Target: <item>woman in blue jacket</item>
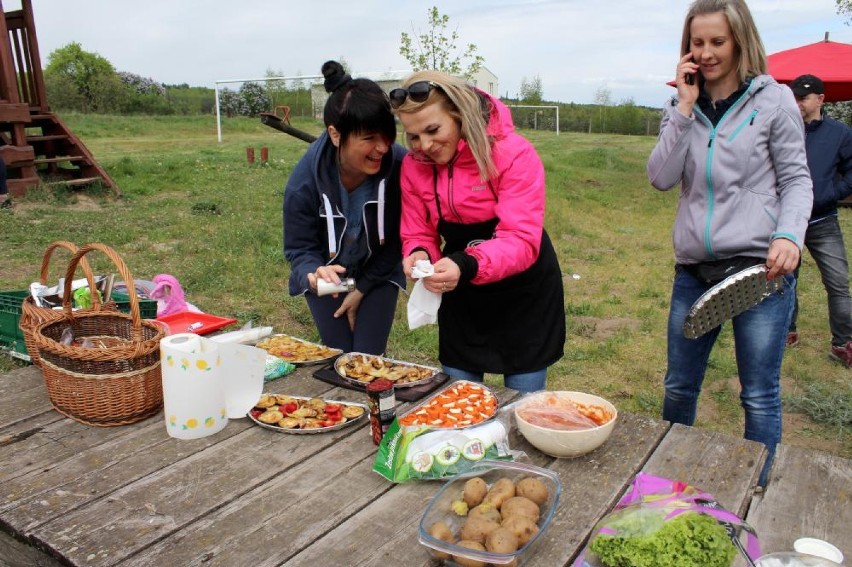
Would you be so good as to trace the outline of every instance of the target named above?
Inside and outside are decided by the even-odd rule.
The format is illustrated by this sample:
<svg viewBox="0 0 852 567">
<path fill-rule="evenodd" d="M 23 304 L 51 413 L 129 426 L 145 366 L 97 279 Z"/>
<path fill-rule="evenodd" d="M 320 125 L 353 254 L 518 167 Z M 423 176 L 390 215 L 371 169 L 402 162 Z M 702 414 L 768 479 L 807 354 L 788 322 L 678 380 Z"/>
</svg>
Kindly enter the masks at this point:
<svg viewBox="0 0 852 567">
<path fill-rule="evenodd" d="M 304 295 L 323 342 L 330 347 L 372 354 L 384 354 L 393 320 L 399 289 L 404 289 L 405 281 L 401 266 L 401 246 L 399 234 L 400 204 L 399 171 L 405 150 L 395 143 L 396 127 L 387 96 L 375 82 L 362 78 L 352 79 L 338 62 L 328 61 L 322 67 L 325 88 L 330 94 L 324 109 L 325 132 L 313 143 L 294 169 L 286 185 L 283 211 L 285 256 L 291 266 L 289 291 L 292 296 Z M 357 287 L 348 293 L 317 296 L 317 280 L 340 284 L 342 278 L 354 278 Z"/>
<path fill-rule="evenodd" d="M 676 265 L 668 326 L 668 366 L 665 378 L 664 420 L 691 425 L 695 422 L 698 398 L 712 348 L 720 331 L 720 326 L 693 340 L 684 336 L 683 323 L 693 303 L 705 292 L 727 276 L 754 265 L 766 265 L 768 278 L 784 278 L 783 290 L 732 319 L 746 438 L 766 444 L 769 454 L 759 482 L 764 485 L 781 432 L 780 371 L 795 293 L 795 280 L 792 274 L 799 260 L 812 201 L 811 182 L 806 162 L 803 125 L 792 92 L 766 74 L 766 54 L 747 5 L 741 0 L 695 0 L 688 11 L 683 31 L 681 56 L 676 71 L 677 95 L 665 104 L 659 139 L 648 161 L 648 175 L 654 188 L 665 190 L 681 185 L 673 236 Z"/>
</svg>

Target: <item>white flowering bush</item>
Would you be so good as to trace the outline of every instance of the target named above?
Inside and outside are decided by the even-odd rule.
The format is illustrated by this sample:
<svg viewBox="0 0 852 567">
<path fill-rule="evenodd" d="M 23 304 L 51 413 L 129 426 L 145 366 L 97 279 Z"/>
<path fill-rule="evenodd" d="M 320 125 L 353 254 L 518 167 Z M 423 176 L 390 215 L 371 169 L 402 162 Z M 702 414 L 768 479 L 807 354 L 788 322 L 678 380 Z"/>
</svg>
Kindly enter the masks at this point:
<svg viewBox="0 0 852 567">
<path fill-rule="evenodd" d="M 150 78 L 146 78 L 132 72 L 119 71 L 118 75 L 123 84 L 131 91 L 135 93 L 144 95 L 148 94 L 152 94 L 160 96 L 166 96 L 166 87 L 161 83 L 157 82 Z"/>
</svg>

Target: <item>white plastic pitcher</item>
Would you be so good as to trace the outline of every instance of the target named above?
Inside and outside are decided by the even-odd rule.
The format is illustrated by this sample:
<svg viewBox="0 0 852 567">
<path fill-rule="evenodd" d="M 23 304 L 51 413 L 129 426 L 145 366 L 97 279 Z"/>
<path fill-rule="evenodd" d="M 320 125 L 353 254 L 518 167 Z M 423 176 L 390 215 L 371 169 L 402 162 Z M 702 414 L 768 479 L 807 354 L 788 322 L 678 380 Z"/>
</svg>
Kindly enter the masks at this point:
<svg viewBox="0 0 852 567">
<path fill-rule="evenodd" d="M 257 347 L 234 343 L 223 343 L 218 345 L 222 360 L 223 385 L 225 394 L 225 401 L 227 417 L 231 419 L 243 418 L 259 399 L 263 391 L 265 367 L 267 352 Z"/>
<path fill-rule="evenodd" d="M 160 342 L 161 364 L 165 419 L 168 435 L 181 439 L 195 439 L 219 432 L 227 423 L 227 416 L 221 368 L 222 364 L 218 345 L 193 333 L 182 333 L 165 337 Z"/>
</svg>

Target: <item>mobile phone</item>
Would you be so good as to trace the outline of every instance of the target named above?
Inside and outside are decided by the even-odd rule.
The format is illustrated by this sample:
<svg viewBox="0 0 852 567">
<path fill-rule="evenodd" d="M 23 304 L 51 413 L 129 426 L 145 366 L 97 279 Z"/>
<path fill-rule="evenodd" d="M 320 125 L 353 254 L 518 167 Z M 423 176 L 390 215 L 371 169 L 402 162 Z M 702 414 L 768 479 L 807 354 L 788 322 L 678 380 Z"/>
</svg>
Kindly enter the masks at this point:
<svg viewBox="0 0 852 567">
<path fill-rule="evenodd" d="M 695 84 L 694 83 L 695 78 L 695 74 L 689 74 L 688 72 L 685 76 L 685 80 L 686 84 L 691 85 Z"/>
</svg>

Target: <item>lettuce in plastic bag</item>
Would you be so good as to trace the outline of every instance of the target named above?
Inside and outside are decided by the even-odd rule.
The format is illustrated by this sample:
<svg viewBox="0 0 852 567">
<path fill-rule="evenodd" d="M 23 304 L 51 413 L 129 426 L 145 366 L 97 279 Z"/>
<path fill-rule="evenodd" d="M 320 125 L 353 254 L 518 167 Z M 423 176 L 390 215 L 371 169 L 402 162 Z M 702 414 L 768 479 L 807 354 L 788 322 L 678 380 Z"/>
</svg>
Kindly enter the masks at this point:
<svg viewBox="0 0 852 567">
<path fill-rule="evenodd" d="M 640 473 L 634 480 L 631 491 L 623 497 L 612 512 L 606 516 L 596 525 L 586 548 L 574 563 L 574 567 L 730 567 L 739 552 L 753 559 L 760 556 L 760 546 L 754 531 L 737 516 L 720 507 L 712 496 L 684 483 Z"/>
</svg>

